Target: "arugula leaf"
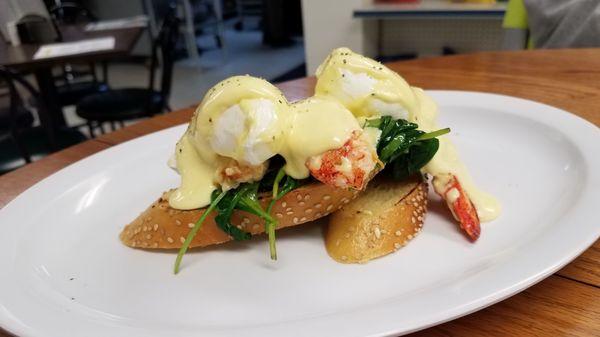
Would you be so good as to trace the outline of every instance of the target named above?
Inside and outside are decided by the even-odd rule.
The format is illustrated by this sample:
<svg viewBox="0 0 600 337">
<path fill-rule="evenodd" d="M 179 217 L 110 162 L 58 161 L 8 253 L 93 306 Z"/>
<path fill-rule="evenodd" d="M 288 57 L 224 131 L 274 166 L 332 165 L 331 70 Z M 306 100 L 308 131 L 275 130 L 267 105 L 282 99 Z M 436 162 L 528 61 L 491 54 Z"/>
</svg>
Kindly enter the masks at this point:
<svg viewBox="0 0 600 337">
<path fill-rule="evenodd" d="M 417 143 L 411 147 L 406 155 L 400 156 L 392 162 L 392 169 L 393 177 L 398 180 L 404 179 L 416 173 L 432 159 L 439 147 L 439 140 L 435 138 L 431 138 Z"/>
<path fill-rule="evenodd" d="M 227 193 L 220 203 L 217 204 L 217 209 L 218 213 L 215 219 L 217 226 L 235 240 L 238 241 L 247 240 L 251 237 L 250 233 L 246 232 L 231 224 L 230 220 L 233 212 L 245 192 L 243 188 L 241 190 L 234 193 Z M 213 194 L 213 198 L 218 194 L 216 190 Z"/>
<path fill-rule="evenodd" d="M 243 192 L 239 202 L 238 207 L 240 209 L 256 215 L 262 218 L 267 222 L 275 220 L 263 209 L 258 200 L 258 182 L 253 183 L 247 183 L 240 186 Z"/>
<path fill-rule="evenodd" d="M 257 198 L 260 185 L 265 183 L 263 182 L 245 183 L 234 189 L 227 191 L 225 195 L 215 206 L 218 213 L 215 219 L 217 226 L 235 240 L 248 240 L 251 236 L 251 234 L 234 226 L 231 222 L 231 217 L 235 209 L 244 211 L 258 216 L 265 221 L 265 230 L 269 237 L 269 243 L 271 258 L 275 260 L 277 259 L 275 243 L 275 230 L 277 222 L 270 214 L 274 203 L 290 191 L 298 187 L 300 182 L 286 175 L 282 167 L 280 167 L 276 175 L 273 175 L 272 186 L 273 198 L 265 211 Z M 216 190 L 212 197 L 214 201 L 219 194 Z"/>
<path fill-rule="evenodd" d="M 296 188 L 300 185 L 299 181 L 285 174 L 283 167 L 281 167 L 277 174 L 273 183 L 272 192 L 272 199 L 269 204 L 267 208 L 267 213 L 271 214 L 272 209 L 277 200 L 278 200 L 291 191 Z M 265 223 L 265 231 L 268 235 L 269 241 L 270 255 L 272 260 L 276 260 L 277 258 L 275 238 L 275 229 L 277 225 L 277 221 L 275 219 L 274 221 Z M 285 180 L 282 186 L 280 190 L 280 183 L 285 177 Z"/>
<path fill-rule="evenodd" d="M 178 273 L 183 256 L 187 251 L 191 242 L 201 228 L 202 224 L 210 213 L 215 209 L 222 199 L 226 196 L 227 192 L 223 191 L 218 193 L 218 195 L 213 194 L 213 198 L 209 206 L 201 216 L 192 229 L 188 234 L 183 244 L 178 253 L 174 266 L 174 274 Z"/>
<path fill-rule="evenodd" d="M 381 161 L 391 167 L 393 175 L 396 179 L 403 179 L 412 174 L 417 172 L 431 160 L 439 148 L 439 142 L 436 138 L 451 131 L 447 128 L 427 133 L 417 129 L 418 125 L 402 119 L 393 120 L 391 116 L 384 116 L 380 118 L 367 120 L 365 126 L 379 128 L 382 132 L 377 147 L 378 156 Z"/>
</svg>

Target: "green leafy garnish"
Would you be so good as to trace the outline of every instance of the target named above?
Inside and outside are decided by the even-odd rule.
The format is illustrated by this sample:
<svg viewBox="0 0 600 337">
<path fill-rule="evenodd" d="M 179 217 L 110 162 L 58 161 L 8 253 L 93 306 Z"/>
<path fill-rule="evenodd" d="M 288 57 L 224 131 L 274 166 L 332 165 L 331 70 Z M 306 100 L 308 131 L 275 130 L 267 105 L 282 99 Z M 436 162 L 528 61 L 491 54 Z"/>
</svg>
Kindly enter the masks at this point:
<svg viewBox="0 0 600 337">
<path fill-rule="evenodd" d="M 218 227 L 230 236 L 237 241 L 247 240 L 251 237 L 250 233 L 246 232 L 230 223 L 230 219 L 233 212 L 242 197 L 244 196 L 245 191 L 243 188 L 236 192 L 227 191 L 225 197 L 218 203 L 216 208 L 218 212 L 215 218 L 215 221 Z M 213 198 L 219 194 L 218 190 L 213 193 Z"/>
<path fill-rule="evenodd" d="M 276 176 L 273 184 L 272 191 L 272 199 L 269 204 L 267 208 L 267 213 L 271 214 L 272 209 L 277 200 L 278 200 L 291 191 L 299 186 L 299 182 L 295 179 L 285 174 L 283 167 L 281 167 Z M 275 229 L 277 225 L 277 220 L 265 223 L 265 232 L 267 233 L 269 241 L 270 255 L 272 260 L 276 260 L 277 258 L 275 238 Z M 280 184 L 285 177 L 283 184 L 280 189 Z"/>
<path fill-rule="evenodd" d="M 222 199 L 226 196 L 227 192 L 223 191 L 218 194 L 211 202 L 209 206 L 201 216 L 192 229 L 188 234 L 182 246 L 179 251 L 175 263 L 174 268 L 174 272 L 176 275 L 179 271 L 179 269 L 183 256 L 187 251 L 191 242 L 197 233 L 200 229 L 203 223 L 207 217 L 217 206 Z"/>
<path fill-rule="evenodd" d="M 447 128 L 427 133 L 417 129 L 418 125 L 402 119 L 393 120 L 391 116 L 384 116 L 379 118 L 367 120 L 365 124 L 366 127 L 374 127 L 380 129 L 381 133 L 377 147 L 377 152 L 380 160 L 389 167 L 391 167 L 393 175 L 396 179 L 403 179 L 417 172 L 431 160 L 439 148 L 439 141 L 435 138 L 450 132 L 450 128 Z"/>
<path fill-rule="evenodd" d="M 418 142 L 410 147 L 408 153 L 395 159 L 391 164 L 392 166 L 392 174 L 395 179 L 401 180 L 406 178 L 417 172 L 431 160 L 436 153 L 439 147 L 439 139 L 433 138 Z"/>
<path fill-rule="evenodd" d="M 226 196 L 217 206 L 218 215 L 214 218 L 218 227 L 237 241 L 250 240 L 251 234 L 231 224 L 231 217 L 235 209 L 242 210 L 258 216 L 262 218 L 267 222 L 274 221 L 272 217 L 264 210 L 258 201 L 257 193 L 258 187 L 258 183 L 245 183 L 234 189 L 228 191 Z M 213 195 L 215 197 L 216 191 Z"/>
<path fill-rule="evenodd" d="M 265 221 L 265 231 L 269 237 L 269 243 L 271 259 L 276 260 L 277 258 L 275 242 L 275 229 L 277 225 L 277 221 L 270 214 L 275 202 L 288 193 L 299 186 L 301 182 L 286 175 L 282 166 L 277 171 L 272 174 L 273 177 L 269 179 L 264 179 L 259 182 L 241 184 L 239 187 L 226 191 L 217 190 L 212 193 L 210 205 L 202 215 L 188 235 L 178 254 L 174 268 L 174 273 L 178 274 L 181 261 L 191 242 L 200 229 L 208 214 L 214 210 L 216 211 L 215 221 L 218 227 L 235 240 L 240 241 L 251 239 L 251 234 L 235 226 L 231 222 L 231 216 L 236 209 L 256 215 Z M 271 191 L 274 195 L 266 210 L 264 210 L 258 199 L 259 184 L 263 184 L 262 191 L 267 183 L 272 183 Z"/>
</svg>

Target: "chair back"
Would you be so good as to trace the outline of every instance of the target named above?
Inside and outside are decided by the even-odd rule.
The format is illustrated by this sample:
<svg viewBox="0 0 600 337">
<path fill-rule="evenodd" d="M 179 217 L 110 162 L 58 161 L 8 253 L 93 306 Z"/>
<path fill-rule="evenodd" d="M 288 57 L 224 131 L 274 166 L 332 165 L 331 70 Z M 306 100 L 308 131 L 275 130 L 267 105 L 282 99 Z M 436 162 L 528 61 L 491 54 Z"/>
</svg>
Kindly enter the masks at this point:
<svg viewBox="0 0 600 337">
<path fill-rule="evenodd" d="M 170 10 L 164 19 L 160 30 L 157 37 L 153 40 L 149 88 L 153 91 L 155 78 L 155 71 L 159 62 L 159 53 L 160 55 L 160 70 L 161 74 L 159 90 L 163 98 L 165 104 L 167 104 L 171 89 L 172 82 L 173 68 L 175 60 L 175 50 L 179 35 L 179 29 L 181 21 L 176 15 L 175 7 L 171 6 Z"/>
<path fill-rule="evenodd" d="M 11 130 L 17 128 L 18 107 L 24 107 L 26 100 L 24 100 L 21 94 L 22 90 L 26 91 L 30 95 L 38 109 L 42 109 L 44 107 L 39 104 L 39 93 L 33 86 L 20 75 L 13 71 L 3 66 L 0 66 L 0 81 L 5 83 L 7 90 L 8 88 L 9 104 L 9 112 L 10 128 Z"/>
<path fill-rule="evenodd" d="M 97 21 L 97 19 L 87 8 L 80 4 L 75 2 L 69 2 L 65 1 L 55 5 L 50 8 L 49 11 L 55 21 L 60 24 L 68 24 L 85 23 L 90 22 Z"/>
<path fill-rule="evenodd" d="M 21 95 L 21 92 L 24 91 L 28 93 L 34 101 L 37 109 L 42 109 L 45 107 L 40 104 L 39 95 L 38 91 L 28 82 L 21 76 L 13 71 L 2 66 L 0 66 L 0 81 L 3 82 L 8 90 L 9 104 L 9 112 L 8 125 L 2 125 L 2 129 L 7 129 L 15 142 L 20 153 L 27 163 L 32 162 L 29 154 L 20 140 L 20 133 L 24 127 L 19 124 L 19 108 L 25 107 L 25 101 Z"/>
</svg>

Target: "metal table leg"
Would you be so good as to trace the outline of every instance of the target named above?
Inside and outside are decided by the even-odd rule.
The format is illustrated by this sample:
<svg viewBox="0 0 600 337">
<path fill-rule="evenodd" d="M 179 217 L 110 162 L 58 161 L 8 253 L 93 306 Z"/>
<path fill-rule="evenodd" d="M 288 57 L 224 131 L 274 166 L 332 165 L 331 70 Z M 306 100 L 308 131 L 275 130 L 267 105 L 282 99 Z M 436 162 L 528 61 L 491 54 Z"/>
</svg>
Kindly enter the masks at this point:
<svg viewBox="0 0 600 337">
<path fill-rule="evenodd" d="M 51 68 L 39 68 L 34 73 L 38 86 L 40 94 L 44 107 L 38 109 L 39 116 L 41 125 L 45 131 L 50 146 L 53 151 L 58 149 L 56 134 L 57 128 L 66 127 L 66 122 L 60 105 L 57 98 L 57 93 Z"/>
</svg>

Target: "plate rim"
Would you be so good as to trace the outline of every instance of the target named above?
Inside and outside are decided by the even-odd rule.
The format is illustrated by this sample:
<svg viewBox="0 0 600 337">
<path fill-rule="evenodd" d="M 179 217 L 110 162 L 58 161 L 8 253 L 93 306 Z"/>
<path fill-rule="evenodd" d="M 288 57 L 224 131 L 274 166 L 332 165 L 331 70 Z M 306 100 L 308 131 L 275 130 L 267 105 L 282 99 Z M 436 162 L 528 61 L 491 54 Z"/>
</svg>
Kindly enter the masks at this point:
<svg viewBox="0 0 600 337">
<path fill-rule="evenodd" d="M 464 316 L 499 302 L 524 290 L 536 284 L 552 274 L 573 260 L 591 246 L 600 236 L 600 227 L 597 227 L 594 234 L 589 236 L 585 244 L 580 244 L 575 248 L 570 249 L 569 254 L 560 254 L 561 258 L 548 265 L 540 271 L 529 273 L 529 277 L 523 278 L 520 282 L 514 283 L 504 289 L 494 291 L 485 298 L 480 297 L 462 308 L 453 312 L 436 313 L 437 319 L 427 318 L 431 323 L 414 322 L 408 329 L 400 328 L 383 331 L 368 333 L 369 336 L 384 336 L 396 334 L 404 334 L 420 330 Z M 562 109 L 528 99 L 493 93 L 455 90 L 425 90 L 437 100 L 444 96 L 476 95 L 484 98 L 513 101 L 514 103 L 534 105 L 552 112 L 552 114 L 577 125 L 586 132 L 596 132 L 595 136 L 600 135 L 598 127 L 581 117 Z M 7 203 L 0 211 L 0 219 L 6 216 L 18 202 L 26 197 L 35 188 L 45 184 L 59 173 L 74 170 L 83 162 L 100 159 L 104 156 L 109 155 L 111 151 L 118 151 L 120 147 L 133 142 L 142 142 L 149 137 L 158 137 L 162 133 L 173 132 L 174 129 L 181 128 L 186 124 L 184 123 L 145 135 L 114 145 L 75 162 L 55 172 L 31 186 Z M 18 317 L 10 317 L 10 311 L 0 303 L 0 330 L 3 329 L 10 333 L 27 335 L 33 332 L 30 327 L 19 325 Z M 361 310 L 357 309 L 350 312 L 332 314 L 337 316 L 349 314 Z M 600 158 L 592 161 L 594 165 L 600 166 Z M 565 135 L 571 135 L 572 130 L 568 131 L 560 129 Z M 300 324 L 304 319 L 292 321 Z M 471 105 L 475 104 L 470 102 L 464 104 Z M 268 326 L 279 325 L 275 323 Z M 316 319 L 310 318 L 309 321 Z M 536 119 L 536 122 L 542 122 Z M 596 146 L 599 150 L 600 146 Z"/>
</svg>

